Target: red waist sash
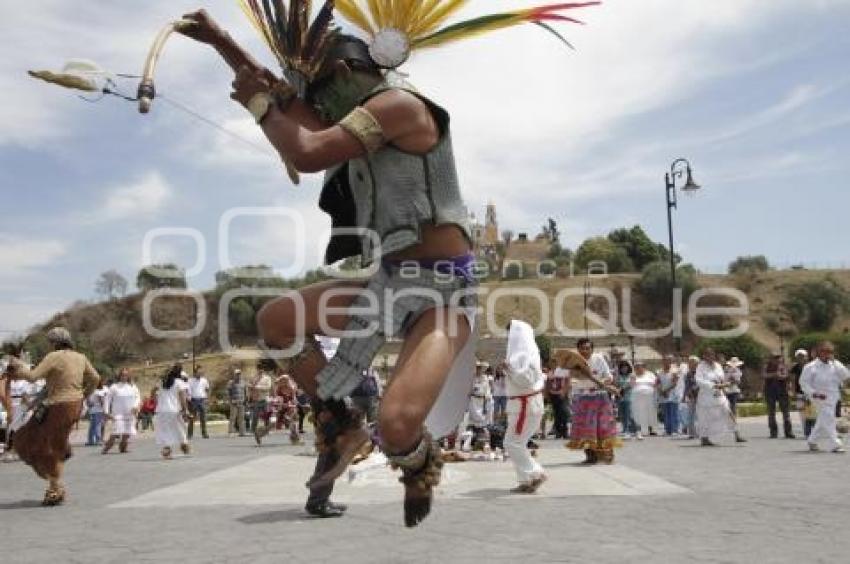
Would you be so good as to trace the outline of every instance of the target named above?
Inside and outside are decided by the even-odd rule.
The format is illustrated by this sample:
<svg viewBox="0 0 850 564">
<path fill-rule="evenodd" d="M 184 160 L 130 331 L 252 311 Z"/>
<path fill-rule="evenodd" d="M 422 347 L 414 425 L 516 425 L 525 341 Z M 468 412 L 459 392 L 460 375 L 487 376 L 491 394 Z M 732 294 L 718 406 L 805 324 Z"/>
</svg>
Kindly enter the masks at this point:
<svg viewBox="0 0 850 564">
<path fill-rule="evenodd" d="M 528 394 L 517 396 L 509 396 L 510 400 L 521 400 L 521 406 L 516 425 L 516 434 L 520 435 L 523 431 L 527 414 L 528 400 L 532 397 L 536 396 L 542 393 L 542 390 Z"/>
</svg>

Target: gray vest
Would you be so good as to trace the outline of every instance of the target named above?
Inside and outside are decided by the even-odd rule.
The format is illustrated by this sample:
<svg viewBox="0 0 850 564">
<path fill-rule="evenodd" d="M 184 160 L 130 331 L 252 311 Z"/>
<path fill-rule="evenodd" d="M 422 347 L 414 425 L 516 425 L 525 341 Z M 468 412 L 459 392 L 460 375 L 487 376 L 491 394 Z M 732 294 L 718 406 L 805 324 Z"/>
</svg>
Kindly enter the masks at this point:
<svg viewBox="0 0 850 564">
<path fill-rule="evenodd" d="M 334 229 L 345 228 L 343 234 L 334 234 L 326 251 L 326 262 L 330 264 L 351 256 L 362 255 L 364 266 L 375 260 L 374 238 L 365 234 L 366 230 L 376 233 L 380 239 L 382 256 L 402 251 L 421 242 L 420 224 L 441 225 L 454 224 L 462 229 L 467 238 L 471 240 L 467 209 L 461 197 L 449 129 L 449 114 L 443 109 L 417 93 L 411 92 L 428 105 L 440 129 L 440 139 L 433 149 L 425 155 L 413 155 L 388 144 L 374 154 L 355 159 L 327 171 L 319 206 L 331 216 Z M 371 92 L 363 101 L 392 88 L 384 85 Z"/>
</svg>

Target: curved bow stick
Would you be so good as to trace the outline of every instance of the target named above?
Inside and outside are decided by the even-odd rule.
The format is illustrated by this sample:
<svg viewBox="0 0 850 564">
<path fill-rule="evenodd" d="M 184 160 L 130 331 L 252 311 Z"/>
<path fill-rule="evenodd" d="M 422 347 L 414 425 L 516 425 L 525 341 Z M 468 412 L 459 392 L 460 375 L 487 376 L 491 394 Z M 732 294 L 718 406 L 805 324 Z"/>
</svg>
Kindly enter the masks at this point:
<svg viewBox="0 0 850 564">
<path fill-rule="evenodd" d="M 194 22 L 187 20 L 179 20 L 170 23 L 162 29 L 156 38 L 146 59 L 141 82 L 138 89 L 139 109 L 141 114 L 146 114 L 150 112 L 151 106 L 156 96 L 156 91 L 154 81 L 154 75 L 158 61 L 170 36 L 176 31 L 194 24 Z"/>
<path fill-rule="evenodd" d="M 193 20 L 182 19 L 170 23 L 161 30 L 157 36 L 146 59 L 141 82 L 138 89 L 139 113 L 146 114 L 150 112 L 153 101 L 156 97 L 156 90 L 154 80 L 154 76 L 157 64 L 161 56 L 167 41 L 173 33 L 196 24 Z M 290 180 L 296 185 L 300 184 L 300 175 L 297 170 L 287 159 L 283 159 Z"/>
</svg>

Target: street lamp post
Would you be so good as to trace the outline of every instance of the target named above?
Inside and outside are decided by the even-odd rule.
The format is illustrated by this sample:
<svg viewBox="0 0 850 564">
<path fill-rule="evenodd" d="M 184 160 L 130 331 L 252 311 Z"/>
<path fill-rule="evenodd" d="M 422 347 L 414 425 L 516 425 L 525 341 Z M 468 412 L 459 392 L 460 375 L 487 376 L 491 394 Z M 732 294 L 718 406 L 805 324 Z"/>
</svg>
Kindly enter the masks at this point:
<svg viewBox="0 0 850 564">
<path fill-rule="evenodd" d="M 702 187 L 694 181 L 690 162 L 686 159 L 680 158 L 673 162 L 669 173 L 665 174 L 665 187 L 667 207 L 671 280 L 671 308 L 674 309 L 675 291 L 677 285 L 676 274 L 676 265 L 672 217 L 672 210 L 678 206 L 676 187 L 676 181 L 685 177 L 685 185 L 680 189 L 685 193 L 694 193 Z M 676 351 L 681 352 L 681 337 L 675 336 Z"/>
</svg>

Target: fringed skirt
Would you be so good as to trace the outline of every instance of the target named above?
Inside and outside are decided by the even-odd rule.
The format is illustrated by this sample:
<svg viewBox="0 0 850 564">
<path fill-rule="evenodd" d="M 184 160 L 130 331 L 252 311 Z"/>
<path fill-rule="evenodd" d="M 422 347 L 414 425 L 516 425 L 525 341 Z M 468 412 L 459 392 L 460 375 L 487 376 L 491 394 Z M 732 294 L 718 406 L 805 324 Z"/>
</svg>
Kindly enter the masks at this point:
<svg viewBox="0 0 850 564">
<path fill-rule="evenodd" d="M 46 479 L 58 477 L 59 465 L 70 457 L 72 453 L 69 440 L 71 431 L 79 419 L 81 411 L 81 401 L 73 401 L 49 405 L 45 419 L 39 424 L 33 417 L 15 433 L 14 447 L 21 460 L 32 467 L 39 477 Z"/>
<path fill-rule="evenodd" d="M 571 435 L 567 447 L 574 450 L 591 450 L 606 451 L 622 445 L 617 437 L 617 424 L 611 400 L 606 393 L 575 394 L 572 403 Z"/>
</svg>

